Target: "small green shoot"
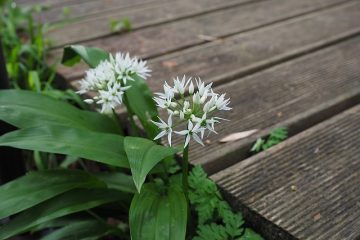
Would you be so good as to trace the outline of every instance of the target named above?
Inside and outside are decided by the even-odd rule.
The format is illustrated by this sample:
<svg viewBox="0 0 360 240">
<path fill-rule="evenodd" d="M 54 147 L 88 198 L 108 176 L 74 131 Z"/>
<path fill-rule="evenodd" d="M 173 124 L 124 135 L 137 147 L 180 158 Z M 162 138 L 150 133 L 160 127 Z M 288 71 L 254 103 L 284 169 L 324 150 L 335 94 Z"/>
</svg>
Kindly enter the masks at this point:
<svg viewBox="0 0 360 240">
<path fill-rule="evenodd" d="M 257 153 L 265 150 L 273 146 L 278 144 L 288 138 L 288 132 L 286 128 L 280 127 L 279 128 L 275 128 L 270 134 L 268 138 L 264 139 L 260 138 L 259 137 L 253 146 L 252 145 L 251 152 Z"/>
<path fill-rule="evenodd" d="M 132 26 L 130 20 L 128 18 L 124 18 L 121 20 L 112 20 L 110 23 L 111 32 L 129 31 L 133 30 L 132 29 Z"/>
</svg>

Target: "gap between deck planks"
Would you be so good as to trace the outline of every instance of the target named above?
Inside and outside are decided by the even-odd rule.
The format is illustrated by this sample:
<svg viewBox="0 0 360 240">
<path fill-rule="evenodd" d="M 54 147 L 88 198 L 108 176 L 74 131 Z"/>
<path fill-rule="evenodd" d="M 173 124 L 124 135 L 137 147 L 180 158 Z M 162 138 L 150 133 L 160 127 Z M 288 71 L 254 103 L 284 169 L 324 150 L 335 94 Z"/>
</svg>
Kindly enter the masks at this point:
<svg viewBox="0 0 360 240">
<path fill-rule="evenodd" d="M 265 238 L 281 240 L 296 239 L 318 240 L 341 239 L 360 239 L 360 208 L 358 198 L 360 194 L 360 168 L 360 137 L 360 105 L 358 105 L 293 137 L 277 146 L 211 176 L 223 190 L 227 198 L 239 209 L 243 210 L 248 221 L 252 223 Z"/>
<path fill-rule="evenodd" d="M 146 7 L 137 8 L 116 12 L 112 14 L 108 14 L 78 22 L 67 24 L 63 26 L 52 30 L 48 32 L 47 36 L 52 39 L 56 39 L 55 46 L 62 46 L 66 44 L 78 42 L 101 37 L 111 34 L 110 21 L 114 19 L 121 19 L 125 17 L 129 18 L 132 24 L 133 29 L 137 29 L 172 21 L 207 13 L 221 9 L 228 8 L 247 3 L 259 1 L 262 0 L 229 0 L 225 1 L 221 0 L 182 0 L 180 1 L 168 1 L 165 3 L 150 4 Z"/>
<path fill-rule="evenodd" d="M 264 135 L 276 126 L 288 127 L 292 135 L 343 110 L 360 102 L 360 49 L 360 36 L 336 45 L 285 63 L 219 87 L 214 91 L 225 93 L 231 98 L 233 110 L 220 116 L 230 120 L 218 125 L 216 129 L 220 134 L 209 136 L 210 144 L 202 148 L 195 148 L 190 151 L 190 158 L 193 164 L 202 164 L 208 173 L 214 173 L 235 163 L 244 158 L 248 157 L 251 145 L 259 135 Z M 252 129 L 262 129 L 261 133 L 236 142 L 222 144 L 217 141 L 228 134 Z M 174 139 L 174 144 L 179 143 L 179 139 Z"/>
<path fill-rule="evenodd" d="M 173 0 L 114 0 L 98 0 L 92 1 L 79 2 L 75 4 L 67 6 L 65 3 L 63 7 L 67 7 L 69 10 L 69 14 L 65 17 L 62 10 L 56 7 L 50 7 L 45 11 L 39 14 L 35 15 L 36 19 L 44 23 L 58 23 L 64 21 L 64 27 L 66 27 L 66 22 L 73 23 L 97 17 L 108 14 L 114 14 L 114 12 L 123 11 L 128 11 L 134 8 L 142 8 L 150 4 L 154 4 L 165 3 Z M 116 20 L 122 20 L 121 19 L 114 19 Z"/>
<path fill-rule="evenodd" d="M 306 0 L 302 1 L 294 0 L 290 0 L 285 3 L 279 3 L 275 5 L 273 1 L 265 1 L 205 15 L 188 20 L 179 21 L 118 36 L 96 40 L 85 43 L 85 45 L 99 47 L 113 52 L 120 51 L 124 52 L 128 51 L 133 55 L 137 55 L 143 58 L 148 58 L 154 55 L 160 55 L 164 53 L 195 44 L 206 43 L 198 37 L 198 33 L 217 37 L 226 34 L 232 34 L 258 28 L 260 32 L 262 27 L 277 22 L 314 11 L 318 11 L 326 7 L 333 7 L 338 4 L 349 2 L 348 0 L 333 0 L 329 1 L 319 0 Z M 168 55 L 161 58 L 153 65 L 156 69 L 155 75 L 150 79 L 150 84 L 152 79 L 167 79 L 178 74 L 194 74 L 192 69 L 186 66 L 194 63 L 194 61 L 187 61 L 197 54 L 196 61 L 209 64 L 209 60 L 214 62 L 215 54 L 218 53 L 222 56 L 227 53 L 220 52 L 229 45 L 239 45 L 240 39 L 237 43 L 231 40 L 244 35 L 238 34 L 232 38 L 226 39 L 219 42 L 205 44 L 201 46 L 188 49 L 190 53 L 186 51 Z M 83 74 L 85 67 L 80 65 L 73 68 L 60 67 L 59 72 L 68 80 L 80 78 Z M 59 58 L 62 51 L 55 51 L 53 58 Z M 246 39 L 247 42 L 258 40 L 257 39 Z M 209 66 L 203 65 L 204 71 Z M 196 25 L 196 28 L 191 27 L 192 23 Z M 217 66 L 217 61 L 212 63 Z M 203 32 L 195 32 L 199 29 Z M 204 56 L 209 58 L 198 58 Z M 226 26 L 222 22 L 227 22 Z M 193 68 L 198 66 L 196 63 Z M 209 52 L 205 55 L 205 51 Z"/>
<path fill-rule="evenodd" d="M 182 56 L 193 57 L 195 61 L 191 61 L 186 66 L 190 67 L 198 62 L 204 65 L 198 69 L 204 69 L 210 75 L 212 71 L 220 70 L 227 71 L 238 68 L 239 73 L 255 65 L 257 70 L 261 65 L 266 66 L 277 63 L 281 60 L 304 53 L 337 41 L 352 35 L 354 31 L 359 32 L 357 21 L 359 17 L 360 3 L 353 2 L 339 7 L 290 21 L 265 28 L 242 35 L 232 40 L 230 47 L 214 44 L 209 44 L 215 51 L 203 51 L 205 57 L 195 51 Z M 249 146 L 255 137 L 249 138 L 246 142 L 242 141 L 224 146 L 217 143 L 216 140 L 231 132 L 247 130 L 251 128 L 260 128 L 266 131 L 279 121 L 285 125 L 289 125 L 296 132 L 318 121 L 351 105 L 353 100 L 358 101 L 358 90 L 352 81 L 344 81 L 352 87 L 346 89 L 350 93 L 343 95 L 336 91 L 333 99 L 321 99 L 315 103 L 320 105 L 315 112 L 308 110 L 309 105 L 305 105 L 297 112 L 282 113 L 282 117 L 276 118 L 278 112 L 282 112 L 282 108 L 287 108 L 285 103 L 289 98 L 281 99 L 285 105 L 281 107 L 277 105 L 282 103 L 278 101 L 268 103 L 261 98 L 257 102 L 253 100 L 263 92 L 269 99 L 272 93 L 277 96 L 279 92 L 268 93 L 273 87 L 269 85 L 263 86 L 264 76 L 262 80 L 255 77 L 249 78 L 241 79 L 219 88 L 222 92 L 228 92 L 235 107 L 234 113 L 226 118 L 238 120 L 223 124 L 224 128 L 221 135 L 211 137 L 212 144 L 198 152 L 191 151 L 190 156 L 198 163 L 204 164 L 207 171 L 211 173 L 234 163 L 234 156 L 241 154 L 242 157 L 246 157 Z M 211 58 L 226 56 L 225 53 L 230 55 L 232 60 L 213 62 Z M 295 87 L 289 89 L 286 85 L 286 79 L 280 79 L 285 76 L 280 75 L 277 81 L 284 84 L 284 91 L 296 91 Z M 298 101 L 304 101 L 312 106 L 308 95 L 303 100 L 301 95 Z M 260 115 L 256 115 L 255 110 L 264 108 L 267 110 Z M 271 113 L 265 113 L 272 107 L 279 107 Z M 244 106 L 242 94 L 249 98 Z M 267 120 L 260 125 L 259 121 L 262 117 Z M 244 126 L 244 115 L 249 119 Z M 201 61 L 201 57 L 210 59 L 206 61 Z M 338 90 L 328 87 L 330 92 Z M 240 48 L 234 49 L 241 41 Z M 225 52 L 222 56 L 217 50 Z M 288 106 L 293 106 L 297 102 L 293 102 Z M 234 89 L 242 90 L 236 93 Z M 308 83 L 302 82 L 303 87 Z M 285 75 L 291 79 L 295 77 Z M 307 68 L 312 67 L 307 65 L 303 62 Z M 263 115 L 268 114 L 267 119 Z M 258 79 L 251 81 L 247 79 Z M 314 78 L 315 82 L 320 80 Z M 217 158 L 224 160 L 217 161 Z M 209 81 L 213 80 L 210 76 Z M 248 95 L 249 91 L 252 95 Z M 257 123 L 252 125 L 249 123 Z M 303 34 L 305 32 L 310 34 Z"/>
</svg>

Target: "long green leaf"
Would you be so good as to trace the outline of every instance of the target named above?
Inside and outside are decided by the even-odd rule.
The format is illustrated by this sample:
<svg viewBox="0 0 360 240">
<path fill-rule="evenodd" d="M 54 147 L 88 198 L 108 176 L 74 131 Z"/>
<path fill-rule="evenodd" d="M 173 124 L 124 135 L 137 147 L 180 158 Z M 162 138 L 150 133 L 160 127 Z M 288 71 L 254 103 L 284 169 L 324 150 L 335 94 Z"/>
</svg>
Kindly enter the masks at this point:
<svg viewBox="0 0 360 240">
<path fill-rule="evenodd" d="M 45 126 L 35 127 L 17 130 L 6 134 L 0 137 L 0 146 L 9 146 L 17 148 L 46 152 L 63 154 L 76 156 L 114 166 L 123 167 L 127 167 L 129 166 L 123 146 L 123 137 L 119 135 L 89 131 L 84 129 L 73 128 L 56 125 Z"/>
<path fill-rule="evenodd" d="M 132 177 L 126 174 L 119 172 L 101 172 L 99 173 L 95 173 L 94 175 L 101 180 L 106 183 L 107 187 L 111 189 L 114 189 L 129 193 L 136 193 L 136 188 L 132 179 Z"/>
<path fill-rule="evenodd" d="M 144 138 L 130 137 L 125 137 L 124 146 L 127 156 L 136 188 L 140 192 L 142 186 L 145 181 L 147 175 L 155 165 L 165 158 L 169 156 L 174 155 L 178 150 L 174 148 L 166 147 L 156 144 L 152 141 Z"/>
<path fill-rule="evenodd" d="M 6 239 L 29 230 L 30 229 L 35 226 L 51 220 L 57 218 L 81 211 L 93 208 L 97 206 L 116 201 L 121 201 L 124 197 L 122 193 L 116 190 L 100 189 L 95 190 L 95 189 L 90 190 L 84 189 L 75 189 L 37 205 L 20 214 L 9 222 L 9 223 L 0 228 L 0 239 Z"/>
<path fill-rule="evenodd" d="M 92 68 L 96 67 L 102 60 L 105 60 L 109 58 L 109 53 L 106 52 L 101 49 L 97 48 L 90 47 L 86 47 L 79 45 L 70 45 L 72 46 L 65 47 L 64 50 L 62 60 L 62 64 L 68 66 L 72 66 L 79 62 L 80 62 L 81 58 L 83 60 Z"/>
<path fill-rule="evenodd" d="M 86 221 L 81 221 L 68 225 L 49 234 L 41 239 L 42 240 L 75 240 L 82 239 L 80 240 L 89 239 L 98 239 L 103 236 L 107 235 L 113 231 L 112 227 L 96 220 L 84 220 Z"/>
<path fill-rule="evenodd" d="M 89 188 L 106 187 L 103 182 L 85 172 L 72 170 L 48 170 L 50 171 L 31 172 L 24 176 L 10 182 L 0 187 L 0 219 L 17 213 L 58 195 L 75 188 Z"/>
<path fill-rule="evenodd" d="M 42 126 L 52 124 L 56 124 L 80 128 L 84 128 L 95 131 L 113 133 L 121 133 L 118 127 L 114 121 L 108 117 L 99 113 L 81 110 L 76 108 L 69 104 L 38 93 L 22 90 L 0 90 L 0 119 L 13 125 L 19 128 L 25 128 L 37 126 Z"/>
<path fill-rule="evenodd" d="M 186 235 L 187 213 L 187 204 L 185 196 L 182 191 L 181 188 L 175 185 L 167 189 L 159 189 L 159 187 L 154 184 L 145 184 L 140 194 L 136 194 L 131 204 L 129 216 L 131 237 L 132 240 L 184 240 Z"/>
<path fill-rule="evenodd" d="M 131 111 L 137 115 L 147 134 L 148 138 L 152 139 L 158 134 L 159 130 L 157 126 L 150 122 L 150 120 L 158 121 L 157 116 L 158 118 L 158 113 L 156 105 L 153 99 L 152 93 L 144 80 L 138 76 L 134 76 L 134 81 L 129 81 L 130 88 L 125 92 L 126 97 L 128 101 L 128 105 L 127 107 L 131 109 Z"/>
</svg>

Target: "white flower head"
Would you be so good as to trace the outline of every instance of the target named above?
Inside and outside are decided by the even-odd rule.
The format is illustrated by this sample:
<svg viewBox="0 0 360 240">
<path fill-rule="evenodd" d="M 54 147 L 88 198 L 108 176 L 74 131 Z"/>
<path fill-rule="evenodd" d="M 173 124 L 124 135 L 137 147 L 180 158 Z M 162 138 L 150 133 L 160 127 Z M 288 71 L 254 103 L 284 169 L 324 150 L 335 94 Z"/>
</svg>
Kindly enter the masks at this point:
<svg viewBox="0 0 360 240">
<path fill-rule="evenodd" d="M 95 93 L 95 96 L 89 99 L 85 99 L 84 101 L 89 104 L 95 103 L 101 105 L 101 112 L 106 113 L 111 112 L 113 109 L 122 104 L 125 91 L 131 87 L 126 84 L 128 80 L 134 81 L 134 77 L 137 76 L 146 79 L 151 71 L 146 65 L 146 61 L 142 61 L 135 57 L 131 58 L 129 54 L 116 53 L 115 56 L 110 54 L 109 60 L 101 61 L 98 66 L 85 72 L 85 77 L 80 82 L 80 90 L 76 93 L 82 94 L 89 92 Z"/>
<path fill-rule="evenodd" d="M 134 81 L 134 76 L 136 75 L 144 79 L 145 79 L 150 76 L 150 74 L 151 70 L 146 66 L 146 61 L 139 60 L 136 57 L 132 58 L 130 57 L 129 53 L 124 54 L 119 52 L 115 54 L 115 57 L 111 56 L 110 57 L 110 62 L 113 64 L 116 75 L 119 80 L 123 81 L 124 84 L 126 84 L 128 80 L 133 81 Z"/>
<path fill-rule="evenodd" d="M 220 95 L 212 91 L 212 83 L 206 84 L 199 78 L 195 78 L 196 89 L 191 77 L 187 80 L 185 76 L 182 79 L 178 78 L 174 78 L 174 86 L 172 87 L 165 82 L 164 87 L 164 93 L 157 93 L 158 97 L 153 98 L 159 107 L 166 110 L 171 117 L 171 124 L 167 123 L 160 119 L 160 123 L 154 123 L 162 130 L 155 139 L 158 139 L 167 134 L 169 143 L 171 146 L 171 135 L 174 134 L 185 136 L 184 148 L 187 146 L 192 138 L 203 146 L 202 138 L 203 139 L 206 131 L 210 133 L 217 133 L 215 130 L 215 125 L 224 119 L 214 116 L 220 111 L 227 111 L 232 109 L 228 105 L 230 104 L 230 100 L 225 98 L 225 94 Z M 184 126 L 187 128 L 177 131 L 173 131 L 176 126 Z M 163 129 L 172 129 L 167 131 Z"/>
</svg>

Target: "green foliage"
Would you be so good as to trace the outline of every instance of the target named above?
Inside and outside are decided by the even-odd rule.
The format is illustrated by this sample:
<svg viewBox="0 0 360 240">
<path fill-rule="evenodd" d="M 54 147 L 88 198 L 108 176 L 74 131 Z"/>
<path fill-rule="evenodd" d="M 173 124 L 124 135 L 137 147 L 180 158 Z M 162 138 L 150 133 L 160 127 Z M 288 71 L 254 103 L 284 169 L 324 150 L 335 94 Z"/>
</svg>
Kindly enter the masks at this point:
<svg viewBox="0 0 360 240">
<path fill-rule="evenodd" d="M 124 30 L 127 31 L 131 31 L 132 29 L 132 25 L 129 19 L 128 18 L 124 18 L 121 20 L 112 20 L 110 23 L 110 28 L 112 32 L 119 32 Z"/>
<path fill-rule="evenodd" d="M 136 194 L 131 204 L 129 217 L 131 236 L 131 240 L 184 240 L 186 235 L 187 213 L 187 204 L 185 196 L 180 186 L 176 185 L 164 186 L 154 183 L 144 184 L 142 192 Z"/>
<path fill-rule="evenodd" d="M 0 100 L 1 104 L 0 109 L 0 119 L 19 128 L 26 128 L 38 126 L 44 126 L 54 124 L 67 126 L 77 128 L 84 128 L 93 131 L 111 133 L 121 133 L 121 129 L 117 123 L 107 116 L 97 113 L 78 109 L 67 103 L 39 94 L 30 91 L 20 90 L 0 90 Z"/>
<path fill-rule="evenodd" d="M 195 209 L 198 219 L 197 237 L 196 235 L 192 240 L 213 240 L 242 239 L 246 228 L 243 227 L 244 221 L 241 214 L 233 212 L 228 203 L 224 201 L 215 183 L 207 177 L 207 175 L 200 166 L 195 166 L 192 170 L 189 176 L 189 185 L 190 189 L 189 194 L 189 198 L 190 202 Z M 263 239 L 261 238 L 247 238 L 250 239 Z"/>
<path fill-rule="evenodd" d="M 131 170 L 134 182 L 139 193 L 142 186 L 145 181 L 147 174 L 152 170 L 155 165 L 165 158 L 173 155 L 180 150 L 174 148 L 158 145 L 154 142 L 150 140 L 144 138 L 130 137 L 125 137 L 124 144 L 125 149 Z"/>
<path fill-rule="evenodd" d="M 17 148 L 54 153 L 76 156 L 114 166 L 121 167 L 129 167 L 129 165 L 124 148 L 123 141 L 123 137 L 119 135 L 104 133 L 94 132 L 84 129 L 67 127 L 59 125 L 50 125 L 46 126 L 43 126 L 27 128 L 14 131 L 1 136 L 0 139 L 0 146 L 9 146 Z"/>
<path fill-rule="evenodd" d="M 97 220 L 85 220 L 83 221 L 79 221 L 63 227 L 49 234 L 40 240 L 76 240 L 80 239 L 82 240 L 99 239 L 103 236 L 105 236 L 117 230 L 111 226 Z"/>
<path fill-rule="evenodd" d="M 154 102 L 152 93 L 144 80 L 138 76 L 134 76 L 135 81 L 129 81 L 129 86 L 131 86 L 124 94 L 126 99 L 125 103 L 130 114 L 136 114 L 145 130 L 149 139 L 152 139 L 158 134 L 159 130 L 156 125 L 150 122 L 150 120 L 158 121 L 158 111 L 155 102 Z"/>
<path fill-rule="evenodd" d="M 37 204 L 58 195 L 75 188 L 98 187 L 104 187 L 105 185 L 103 182 L 87 173 L 86 172 L 70 170 L 53 170 L 51 171 L 46 171 L 32 172 L 9 183 L 5 184 L 0 187 L 0 219 L 4 218 L 36 205 Z"/>
<path fill-rule="evenodd" d="M 0 34 L 2 37 L 2 41 L 5 57 L 7 61 L 7 68 L 11 82 L 14 87 L 39 91 L 47 89 L 51 89 L 51 84 L 55 76 L 55 72 L 53 66 L 48 66 L 45 61 L 45 58 L 50 48 L 50 42 L 44 35 L 48 28 L 48 25 L 35 22 L 32 15 L 45 9 L 37 4 L 31 7 L 21 7 L 10 0 L 6 0 L 0 10 Z"/>
<path fill-rule="evenodd" d="M 286 139 L 287 139 L 288 135 L 287 129 L 285 128 L 277 128 L 272 131 L 267 139 L 258 138 L 256 142 L 251 149 L 252 152 L 260 152 L 269 148 L 273 146 L 278 144 Z"/>
<path fill-rule="evenodd" d="M 63 56 L 61 61 L 63 65 L 70 66 L 72 66 L 78 63 L 82 60 L 86 63 L 92 68 L 96 67 L 100 62 L 109 59 L 109 53 L 106 52 L 101 49 L 92 47 L 86 47 L 79 45 L 72 45 L 64 48 Z"/>
<path fill-rule="evenodd" d="M 29 230 L 35 226 L 54 219 L 74 213 L 93 208 L 97 206 L 112 202 L 124 200 L 125 197 L 122 193 L 115 190 L 101 189 L 74 189 L 39 204 L 19 214 L 11 221 L 0 228 L 0 239 L 6 239 Z"/>
</svg>

